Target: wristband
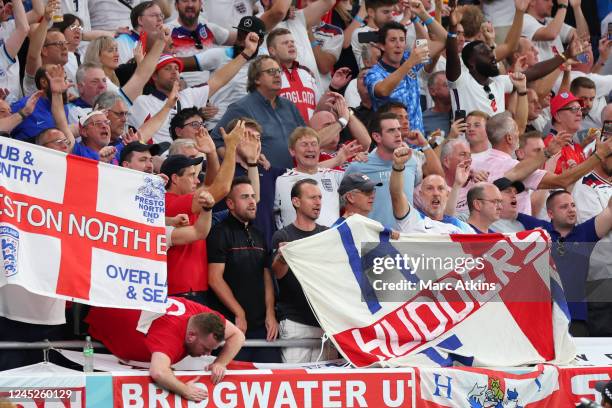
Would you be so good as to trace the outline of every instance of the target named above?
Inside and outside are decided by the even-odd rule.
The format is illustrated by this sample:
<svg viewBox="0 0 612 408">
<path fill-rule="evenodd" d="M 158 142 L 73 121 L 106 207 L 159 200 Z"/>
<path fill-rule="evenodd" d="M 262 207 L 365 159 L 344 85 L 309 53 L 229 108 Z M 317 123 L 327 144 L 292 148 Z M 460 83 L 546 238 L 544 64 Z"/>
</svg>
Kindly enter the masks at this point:
<svg viewBox="0 0 612 408">
<path fill-rule="evenodd" d="M 397 169 L 396 167 L 392 165 L 392 170 L 398 172 L 403 172 L 405 168 L 405 164 L 404 167 L 403 165 L 401 169 Z"/>
<path fill-rule="evenodd" d="M 457 38 L 457 33 L 449 32 L 448 31 L 447 36 L 448 39 Z"/>
<path fill-rule="evenodd" d="M 567 9 L 568 7 L 568 5 L 564 4 L 558 4 L 558 9 Z"/>
<path fill-rule="evenodd" d="M 518 92 L 517 90 L 517 95 L 520 96 L 525 96 L 527 95 L 527 91 L 522 92 Z"/>
<path fill-rule="evenodd" d="M 424 21 L 423 20 L 423 25 L 426 26 L 427 26 L 433 23 L 434 19 L 431 15 L 429 18 Z"/>
<path fill-rule="evenodd" d="M 416 17 L 413 17 L 410 21 L 414 24 L 421 22 L 420 18 L 418 16 L 414 16 Z"/>
<path fill-rule="evenodd" d="M 207 212 L 211 211 L 213 207 L 202 207 L 202 210 L 206 212 Z"/>
<path fill-rule="evenodd" d="M 346 128 L 347 124 L 348 126 L 348 121 L 347 119 L 343 117 L 339 117 L 337 121 L 340 125 L 342 129 Z"/>
<path fill-rule="evenodd" d="M 244 59 L 248 61 L 250 60 L 252 56 L 250 58 L 243 50 L 239 55 L 243 57 L 244 58 L 246 58 Z"/>
<path fill-rule="evenodd" d="M 359 16 L 360 15 L 356 15 L 353 17 L 353 21 L 354 20 L 358 22 L 362 25 L 365 25 L 366 24 L 364 19 Z"/>
<path fill-rule="evenodd" d="M 427 144 L 426 145 L 421 147 L 421 151 L 424 151 L 422 152 L 429 150 L 433 149 L 432 148 L 429 143 Z"/>
<path fill-rule="evenodd" d="M 247 161 L 246 165 L 247 163 L 247 167 L 257 167 L 258 165 L 258 163 L 257 162 L 253 163 L 248 163 Z"/>
<path fill-rule="evenodd" d="M 321 45 L 321 42 L 318 40 L 313 40 L 311 43 L 311 47 L 313 48 Z"/>
<path fill-rule="evenodd" d="M 23 120 L 25 120 L 26 119 L 28 115 L 27 115 L 22 111 L 24 110 L 20 110 L 17 112 L 22 119 Z"/>
</svg>

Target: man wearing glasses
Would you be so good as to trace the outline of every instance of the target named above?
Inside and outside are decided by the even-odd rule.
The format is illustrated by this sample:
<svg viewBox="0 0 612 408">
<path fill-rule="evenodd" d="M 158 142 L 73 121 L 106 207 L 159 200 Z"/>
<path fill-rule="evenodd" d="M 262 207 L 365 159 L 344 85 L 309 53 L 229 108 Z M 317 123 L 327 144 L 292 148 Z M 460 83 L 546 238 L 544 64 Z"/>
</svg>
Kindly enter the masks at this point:
<svg viewBox="0 0 612 408">
<path fill-rule="evenodd" d="M 114 147 L 109 145 L 111 136 L 110 123 L 105 113 L 101 111 L 93 111 L 79 119 L 79 131 L 82 141 L 75 143 L 72 153 L 75 155 L 101 161 L 108 163 L 118 164 L 115 154 L 118 150 Z"/>
<path fill-rule="evenodd" d="M 474 185 L 467 193 L 467 203 L 470 213 L 468 220 L 468 224 L 472 227 L 477 234 L 490 233 L 494 232 L 488 228 L 494 223 L 499 220 L 501 216 L 502 204 L 503 203 L 501 193 L 497 186 L 491 183 L 482 182 Z"/>
<path fill-rule="evenodd" d="M 550 105 L 552 120 L 552 128 L 550 133 L 544 140 L 546 147 L 553 139 L 557 140 L 562 133 L 566 132 L 574 136 L 577 131 L 580 130 L 582 122 L 582 107 L 580 99 L 576 97 L 570 92 L 561 92 L 552 99 Z M 555 173 L 558 174 L 583 162 L 586 158 L 581 145 L 571 139 L 564 143 L 561 151 L 561 155 L 557 162 Z"/>
<path fill-rule="evenodd" d="M 134 7 L 130 13 L 130 19 L 133 29 L 128 33 L 121 34 L 116 38 L 119 54 L 119 64 L 123 64 L 129 61 L 134 56 L 133 51 L 137 44 L 141 39 L 142 33 L 152 33 L 161 30 L 163 26 L 164 16 L 159 6 L 154 1 L 144 1 Z"/>
</svg>

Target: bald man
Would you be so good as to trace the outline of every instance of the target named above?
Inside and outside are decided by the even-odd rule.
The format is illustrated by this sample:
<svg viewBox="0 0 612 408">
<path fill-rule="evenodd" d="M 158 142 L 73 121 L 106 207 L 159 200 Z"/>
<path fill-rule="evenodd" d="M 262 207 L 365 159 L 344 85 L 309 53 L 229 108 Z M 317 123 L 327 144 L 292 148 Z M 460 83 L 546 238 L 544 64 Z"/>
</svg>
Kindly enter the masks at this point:
<svg viewBox="0 0 612 408">
<path fill-rule="evenodd" d="M 445 215 L 445 211 L 449 196 L 450 189 L 443 177 L 436 174 L 425 177 L 417 190 L 416 195 L 415 204 L 421 213 L 434 220 L 448 225 L 450 233 L 457 233 L 474 234 L 475 232 L 468 224 L 452 216 Z"/>
</svg>

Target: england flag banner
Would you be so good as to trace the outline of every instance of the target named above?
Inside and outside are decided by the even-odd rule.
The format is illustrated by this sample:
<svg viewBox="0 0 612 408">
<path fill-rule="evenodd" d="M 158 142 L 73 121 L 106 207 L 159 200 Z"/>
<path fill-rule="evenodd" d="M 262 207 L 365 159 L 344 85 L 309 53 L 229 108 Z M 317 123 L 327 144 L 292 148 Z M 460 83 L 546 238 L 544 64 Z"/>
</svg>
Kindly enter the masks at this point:
<svg viewBox="0 0 612 408">
<path fill-rule="evenodd" d="M 499 366 L 507 367 L 547 362 L 567 365 L 575 356 L 575 347 L 568 333 L 569 314 L 560 280 L 550 256 L 550 237 L 540 230 L 509 234 L 460 235 L 419 234 L 402 234 L 399 240 L 390 240 L 391 231 L 376 222 L 355 214 L 335 227 L 311 237 L 289 243 L 282 247 L 282 254 L 300 283 L 321 326 L 345 358 L 356 367 L 379 366 Z"/>
<path fill-rule="evenodd" d="M 2 252 L 0 280 L 0 287 L 9 284 L 18 285 L 35 294 L 99 306 L 141 309 L 157 312 L 164 312 L 167 293 L 164 214 L 165 210 L 163 181 L 159 177 L 55 151 L 31 144 L 3 138 L 0 144 L 0 243 Z"/>
</svg>

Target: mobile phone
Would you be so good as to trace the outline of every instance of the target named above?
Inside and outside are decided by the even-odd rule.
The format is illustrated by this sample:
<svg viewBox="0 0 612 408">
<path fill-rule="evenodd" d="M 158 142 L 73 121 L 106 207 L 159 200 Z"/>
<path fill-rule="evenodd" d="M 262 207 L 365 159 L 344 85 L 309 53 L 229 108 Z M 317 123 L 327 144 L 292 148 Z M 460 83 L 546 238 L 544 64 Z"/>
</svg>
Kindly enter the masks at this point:
<svg viewBox="0 0 612 408">
<path fill-rule="evenodd" d="M 367 31 L 365 32 L 359 32 L 358 35 L 358 42 L 367 44 L 370 43 L 377 43 L 378 41 L 378 31 Z"/>
<path fill-rule="evenodd" d="M 419 48 L 422 47 L 428 47 L 428 41 L 425 39 L 416 39 L 415 43 L 415 47 Z M 428 56 L 421 61 L 423 64 L 427 64 L 431 62 L 431 60 Z"/>
<path fill-rule="evenodd" d="M 577 55 L 576 58 L 578 62 L 582 64 L 586 64 L 588 61 L 588 53 L 584 52 L 582 53 Z"/>
<path fill-rule="evenodd" d="M 612 22 L 609 22 L 608 25 L 608 40 L 611 41 L 612 41 Z"/>
<path fill-rule="evenodd" d="M 465 120 L 466 118 L 466 111 L 464 110 L 456 110 L 455 113 L 454 117 L 454 121 L 461 119 Z"/>
</svg>

